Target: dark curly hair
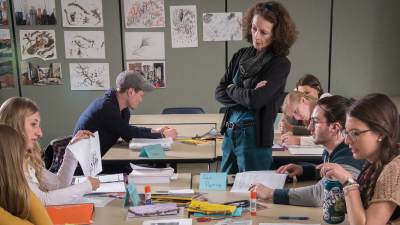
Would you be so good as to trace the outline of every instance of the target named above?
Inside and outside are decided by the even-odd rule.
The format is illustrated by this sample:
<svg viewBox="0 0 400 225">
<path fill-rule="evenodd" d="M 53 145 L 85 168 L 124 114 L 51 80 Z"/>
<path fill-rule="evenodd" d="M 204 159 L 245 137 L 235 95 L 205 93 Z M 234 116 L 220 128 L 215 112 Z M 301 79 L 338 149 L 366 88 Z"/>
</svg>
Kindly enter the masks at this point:
<svg viewBox="0 0 400 225">
<path fill-rule="evenodd" d="M 243 22 L 245 35 L 248 42 L 252 44 L 252 37 L 251 33 L 252 25 L 252 20 L 255 15 L 260 15 L 266 20 L 273 24 L 272 41 L 271 46 L 274 53 L 279 56 L 287 56 L 289 53 L 289 49 L 293 44 L 297 38 L 298 33 L 295 25 L 289 14 L 282 4 L 275 1 L 270 1 L 268 2 L 263 2 L 257 3 L 249 9 L 244 17 Z"/>
<path fill-rule="evenodd" d="M 377 160 L 365 163 L 358 179 L 360 186 L 361 197 L 364 208 L 367 208 L 369 202 L 374 194 L 375 187 L 377 180 L 385 165 L 399 155 L 398 140 L 400 130 L 399 129 L 399 116 L 396 105 L 385 95 L 381 94 L 370 94 L 357 101 L 349 108 L 348 115 L 361 121 L 367 125 L 369 129 L 378 134 L 379 134 L 382 140 L 379 143 L 379 150 Z"/>
</svg>

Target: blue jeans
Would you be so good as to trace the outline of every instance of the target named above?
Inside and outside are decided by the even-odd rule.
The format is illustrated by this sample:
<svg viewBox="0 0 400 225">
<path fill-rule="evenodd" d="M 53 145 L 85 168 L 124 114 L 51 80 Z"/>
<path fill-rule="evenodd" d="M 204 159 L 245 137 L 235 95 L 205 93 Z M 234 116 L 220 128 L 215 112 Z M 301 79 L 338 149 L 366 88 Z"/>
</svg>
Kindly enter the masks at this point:
<svg viewBox="0 0 400 225">
<path fill-rule="evenodd" d="M 225 172 L 229 174 L 234 174 L 238 172 L 250 171 L 263 170 L 268 170 L 271 168 L 273 160 L 272 157 L 272 148 L 260 147 L 256 147 L 256 130 L 254 125 L 250 127 L 230 129 L 232 128 L 227 129 L 224 135 L 224 140 L 222 145 L 222 149 L 223 153 L 221 165 L 221 172 Z"/>
</svg>

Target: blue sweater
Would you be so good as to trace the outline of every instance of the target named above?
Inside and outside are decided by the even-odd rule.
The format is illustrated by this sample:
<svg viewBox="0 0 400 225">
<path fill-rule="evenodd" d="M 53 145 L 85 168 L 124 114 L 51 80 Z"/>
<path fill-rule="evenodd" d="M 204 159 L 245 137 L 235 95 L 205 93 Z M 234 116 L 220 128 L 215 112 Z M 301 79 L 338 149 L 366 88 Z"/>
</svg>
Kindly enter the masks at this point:
<svg viewBox="0 0 400 225">
<path fill-rule="evenodd" d="M 110 90 L 105 93 L 105 95 L 94 100 L 84 111 L 80 116 L 74 128 L 73 135 L 74 135 L 80 130 L 89 130 L 92 132 L 98 131 L 100 140 L 101 152 L 102 156 L 115 144 L 120 137 L 128 142 L 133 138 L 161 138 L 161 133 L 152 133 L 150 128 L 138 127 L 129 125 L 130 113 L 129 108 L 126 108 L 120 111 L 118 102 L 116 96 L 116 90 Z"/>
</svg>

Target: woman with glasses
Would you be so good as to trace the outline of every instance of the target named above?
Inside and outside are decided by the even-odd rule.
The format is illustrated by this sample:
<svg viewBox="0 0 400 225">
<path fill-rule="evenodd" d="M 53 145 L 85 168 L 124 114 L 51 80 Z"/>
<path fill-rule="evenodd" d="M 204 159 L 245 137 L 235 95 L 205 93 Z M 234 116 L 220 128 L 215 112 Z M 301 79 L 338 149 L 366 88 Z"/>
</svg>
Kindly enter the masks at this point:
<svg viewBox="0 0 400 225">
<path fill-rule="evenodd" d="M 351 148 L 354 158 L 367 160 L 356 182 L 352 177 L 342 166 L 332 163 L 327 163 L 320 166 L 322 175 L 330 178 L 337 179 L 343 186 L 349 223 L 352 225 L 366 224 L 371 225 L 381 225 L 391 223 L 400 224 L 400 161 L 398 141 L 399 135 L 399 116 L 398 111 L 394 103 L 386 96 L 382 94 L 371 94 L 357 101 L 348 111 L 346 122 L 346 128 L 343 132 L 346 142 Z"/>
<path fill-rule="evenodd" d="M 279 110 L 275 107 L 277 98 L 283 94 L 291 64 L 288 58 L 289 50 L 296 39 L 297 33 L 294 23 L 283 5 L 275 1 L 257 3 L 248 10 L 243 22 L 245 28 L 247 41 L 253 46 L 240 49 L 232 58 L 225 74 L 220 81 L 215 92 L 216 99 L 227 108 L 222 124 L 221 131 L 224 135 L 224 141 L 222 146 L 223 154 L 221 166 L 221 171 L 231 174 L 238 172 L 254 170 L 268 170 L 272 163 L 272 154 L 271 150 L 274 135 L 273 128 L 274 121 Z"/>
</svg>

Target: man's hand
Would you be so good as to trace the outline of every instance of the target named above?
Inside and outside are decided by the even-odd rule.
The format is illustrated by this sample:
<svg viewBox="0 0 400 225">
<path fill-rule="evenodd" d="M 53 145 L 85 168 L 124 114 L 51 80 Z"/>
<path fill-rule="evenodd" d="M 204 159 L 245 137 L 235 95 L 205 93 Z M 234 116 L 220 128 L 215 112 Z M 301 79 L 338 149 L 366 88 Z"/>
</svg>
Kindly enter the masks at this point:
<svg viewBox="0 0 400 225">
<path fill-rule="evenodd" d="M 292 178 L 295 176 L 301 176 L 303 173 L 304 172 L 302 167 L 298 165 L 294 164 L 287 164 L 282 166 L 277 169 L 277 173 L 282 173 L 280 174 L 287 173 L 288 173 L 288 176 Z"/>
<path fill-rule="evenodd" d="M 96 178 L 92 177 L 88 176 L 90 177 L 87 177 L 88 181 L 91 183 L 92 189 L 93 191 L 98 189 L 100 185 L 100 180 Z"/>
<path fill-rule="evenodd" d="M 273 197 L 274 189 L 272 189 L 263 185 L 264 184 L 256 183 L 258 184 L 251 185 L 249 189 L 249 191 L 254 191 L 254 189 L 257 193 L 257 197 L 263 199 L 267 200 L 272 198 Z"/>
<path fill-rule="evenodd" d="M 299 136 L 295 136 L 290 132 L 286 133 L 281 136 L 281 142 L 282 144 L 291 145 L 300 145 L 300 138 Z"/>
</svg>

